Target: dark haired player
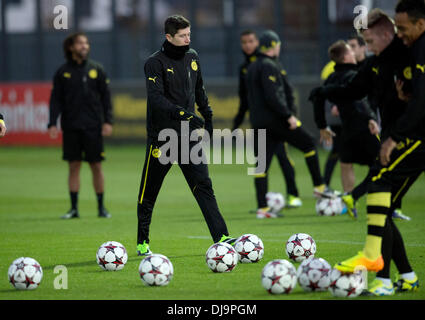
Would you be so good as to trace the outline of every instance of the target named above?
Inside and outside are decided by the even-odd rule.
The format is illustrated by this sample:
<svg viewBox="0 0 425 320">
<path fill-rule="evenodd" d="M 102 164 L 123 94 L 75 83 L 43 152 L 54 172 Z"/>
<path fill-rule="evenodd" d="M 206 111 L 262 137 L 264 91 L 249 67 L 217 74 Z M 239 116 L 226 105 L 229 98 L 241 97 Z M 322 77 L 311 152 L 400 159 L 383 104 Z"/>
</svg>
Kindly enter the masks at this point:
<svg viewBox="0 0 425 320">
<path fill-rule="evenodd" d="M 100 64 L 88 58 L 90 50 L 89 38 L 83 33 L 73 33 L 65 39 L 63 46 L 66 62 L 57 71 L 54 76 L 50 102 L 50 117 L 48 127 L 50 138 L 56 138 L 58 134 L 57 121 L 61 115 L 61 128 L 63 132 L 63 159 L 69 163 L 69 176 L 68 183 L 72 209 L 61 218 L 66 219 L 79 218 L 78 203 L 78 194 L 80 187 L 80 170 L 82 161 L 88 162 L 92 173 L 94 187 L 97 199 L 99 217 L 107 218 L 111 216 L 104 206 L 104 175 L 101 163 L 105 158 L 103 140 L 103 136 L 111 136 L 113 119 L 109 85 L 110 81 L 103 68 Z"/>
</svg>

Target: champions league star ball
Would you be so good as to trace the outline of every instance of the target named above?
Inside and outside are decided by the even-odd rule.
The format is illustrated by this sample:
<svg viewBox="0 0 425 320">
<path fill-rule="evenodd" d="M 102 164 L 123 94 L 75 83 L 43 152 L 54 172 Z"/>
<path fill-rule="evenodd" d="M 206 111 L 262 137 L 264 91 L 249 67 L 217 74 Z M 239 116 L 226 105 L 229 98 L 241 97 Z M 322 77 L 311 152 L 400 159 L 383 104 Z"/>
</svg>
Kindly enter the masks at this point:
<svg viewBox="0 0 425 320">
<path fill-rule="evenodd" d="M 170 260 L 166 256 L 159 254 L 153 254 L 148 256 L 141 261 L 139 265 L 139 274 L 143 283 L 149 286 L 165 286 L 169 284 L 173 277 L 174 271 L 173 266 Z"/>
<path fill-rule="evenodd" d="M 361 273 L 362 272 L 352 273 L 343 273 L 337 269 L 333 269 L 330 273 L 330 283 L 329 290 L 333 296 L 337 297 L 354 298 L 359 296 L 362 292 L 365 287 L 365 282 Z"/>
<path fill-rule="evenodd" d="M 299 285 L 307 292 L 318 291 L 327 291 L 329 287 L 330 283 L 330 273 L 332 269 L 329 263 L 325 260 L 321 258 L 313 258 L 315 257 L 304 260 L 297 269 L 297 277 Z"/>
<path fill-rule="evenodd" d="M 270 208 L 273 213 L 277 213 L 283 209 L 285 205 L 285 199 L 283 195 L 279 193 L 272 192 L 268 192 L 266 195 L 267 206 Z"/>
<path fill-rule="evenodd" d="M 128 259 L 128 256 L 125 247 L 121 243 L 114 241 L 109 241 L 102 244 L 99 248 L 96 255 L 96 259 L 98 264 L 103 270 L 112 271 L 117 271 L 123 269 Z"/>
<path fill-rule="evenodd" d="M 285 260 L 273 260 L 266 264 L 262 271 L 262 285 L 269 293 L 274 294 L 289 294 L 295 287 L 297 282 L 296 271 L 295 267 L 289 261 Z"/>
<path fill-rule="evenodd" d="M 286 253 L 290 259 L 296 262 L 301 262 L 310 257 L 314 257 L 316 250 L 316 243 L 310 235 L 303 233 L 298 233 L 291 236 L 288 240 L 286 244 Z"/>
<path fill-rule="evenodd" d="M 238 254 L 234 248 L 230 244 L 222 242 L 224 243 L 215 243 L 207 250 L 206 255 L 206 263 L 211 270 L 218 273 L 229 272 L 233 270 L 236 266 L 238 262 Z"/>
<path fill-rule="evenodd" d="M 344 210 L 346 207 L 341 197 L 338 197 L 334 198 L 324 198 L 318 199 L 315 206 L 316 210 L 316 213 L 320 216 L 334 216 L 341 215 Z"/>
<path fill-rule="evenodd" d="M 12 262 L 8 270 L 8 275 L 9 281 L 16 289 L 23 290 L 32 290 L 36 289 L 39 285 L 43 277 L 43 273 L 42 268 L 38 262 L 35 259 L 27 257 L 20 257 Z"/>
<path fill-rule="evenodd" d="M 239 262 L 244 263 L 255 263 L 261 260 L 264 254 L 264 246 L 262 240 L 258 236 L 251 234 L 245 234 L 238 238 L 233 246 L 238 254 Z"/>
</svg>

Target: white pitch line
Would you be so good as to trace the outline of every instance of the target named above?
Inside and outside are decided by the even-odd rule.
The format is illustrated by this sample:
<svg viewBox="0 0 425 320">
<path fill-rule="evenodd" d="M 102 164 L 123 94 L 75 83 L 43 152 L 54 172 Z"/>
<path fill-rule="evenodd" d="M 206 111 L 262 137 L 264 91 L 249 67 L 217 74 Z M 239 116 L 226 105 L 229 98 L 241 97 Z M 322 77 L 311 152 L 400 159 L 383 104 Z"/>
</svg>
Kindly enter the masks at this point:
<svg viewBox="0 0 425 320">
<path fill-rule="evenodd" d="M 320 240 L 314 240 L 317 242 L 341 244 L 358 245 L 362 245 L 365 243 L 363 242 L 352 241 L 336 240 L 330 240 L 322 239 Z M 405 243 L 405 246 L 412 247 L 419 247 L 424 248 L 425 244 L 411 243 Z M 187 236 L 187 238 L 192 239 L 211 239 L 211 237 L 205 236 Z M 282 239 L 270 238 L 262 238 L 263 241 L 278 242 L 282 242 L 283 240 Z"/>
</svg>

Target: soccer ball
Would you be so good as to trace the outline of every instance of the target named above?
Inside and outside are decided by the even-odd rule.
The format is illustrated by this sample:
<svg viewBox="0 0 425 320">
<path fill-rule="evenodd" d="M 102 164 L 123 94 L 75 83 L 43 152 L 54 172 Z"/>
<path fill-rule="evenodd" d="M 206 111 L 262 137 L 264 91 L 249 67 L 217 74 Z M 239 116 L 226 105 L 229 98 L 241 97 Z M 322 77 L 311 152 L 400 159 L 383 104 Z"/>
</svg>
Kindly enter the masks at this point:
<svg viewBox="0 0 425 320">
<path fill-rule="evenodd" d="M 317 200 L 316 205 L 316 213 L 320 216 L 334 216 L 341 215 L 344 209 L 345 209 L 345 205 L 341 197 L 337 197 L 335 198 L 322 198 Z"/>
<path fill-rule="evenodd" d="M 238 238 L 235 243 L 234 247 L 238 255 L 239 262 L 244 263 L 255 263 L 261 260 L 264 254 L 264 246 L 262 240 L 258 236 L 251 234 L 245 234 Z"/>
<path fill-rule="evenodd" d="M 102 244 L 99 248 L 96 255 L 96 259 L 98 264 L 103 270 L 112 271 L 117 271 L 123 269 L 128 259 L 128 256 L 125 247 L 121 243 L 114 241 L 109 241 Z"/>
<path fill-rule="evenodd" d="M 297 281 L 296 270 L 294 266 L 289 261 L 285 260 L 273 260 L 266 264 L 262 271 L 261 278 L 262 276 L 262 285 L 269 293 L 274 294 L 281 294 L 285 293 L 288 294 L 295 288 Z"/>
<path fill-rule="evenodd" d="M 42 267 L 40 265 L 35 259 L 27 257 L 20 257 L 12 262 L 8 270 L 8 275 L 9 281 L 16 289 L 23 290 L 31 290 L 36 289 L 39 285 L 42 279 L 43 275 Z"/>
<path fill-rule="evenodd" d="M 266 195 L 267 206 L 270 208 L 273 213 L 277 213 L 283 209 L 285 205 L 285 199 L 283 195 L 279 193 L 272 192 L 268 192 Z"/>
<path fill-rule="evenodd" d="M 142 281 L 145 285 L 152 286 L 165 286 L 169 284 L 173 277 L 174 271 L 173 266 L 170 260 L 165 256 L 161 254 L 153 254 L 148 256 L 141 261 L 139 265 L 139 274 Z"/>
<path fill-rule="evenodd" d="M 310 235 L 302 233 L 298 233 L 291 236 L 288 240 L 286 244 L 286 253 L 290 259 L 296 262 L 301 262 L 310 257 L 314 257 L 316 250 L 316 243 Z"/>
<path fill-rule="evenodd" d="M 303 261 L 300 265 L 297 270 L 297 276 L 298 282 L 303 289 L 308 292 L 315 291 L 327 291 L 329 287 L 330 283 L 330 277 L 329 275 L 332 269 L 329 263 L 325 260 L 321 258 L 316 258 L 312 257 Z"/>
<path fill-rule="evenodd" d="M 330 276 L 330 283 L 329 290 L 333 296 L 338 297 L 343 297 L 354 298 L 360 295 L 365 287 L 365 283 L 362 276 L 361 272 L 353 273 L 343 273 L 336 269 L 332 269 Z"/>
<path fill-rule="evenodd" d="M 236 266 L 238 262 L 238 254 L 234 248 L 230 244 L 222 242 L 224 243 L 215 243 L 207 250 L 206 255 L 206 262 L 209 268 L 214 272 L 222 273 L 225 272 L 229 272 L 233 270 Z"/>
</svg>

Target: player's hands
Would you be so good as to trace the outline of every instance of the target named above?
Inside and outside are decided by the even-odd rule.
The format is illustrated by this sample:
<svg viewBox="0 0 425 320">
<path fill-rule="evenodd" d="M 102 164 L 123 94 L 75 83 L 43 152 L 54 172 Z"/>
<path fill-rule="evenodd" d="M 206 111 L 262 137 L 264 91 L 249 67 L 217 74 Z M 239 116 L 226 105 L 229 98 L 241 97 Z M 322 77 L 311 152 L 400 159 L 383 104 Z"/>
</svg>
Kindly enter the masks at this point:
<svg viewBox="0 0 425 320">
<path fill-rule="evenodd" d="M 405 92 L 403 90 L 404 82 L 400 80 L 397 80 L 396 83 L 396 87 L 399 99 L 405 102 L 408 102 L 410 99 L 410 95 L 405 94 Z"/>
<path fill-rule="evenodd" d="M 324 143 L 326 146 L 330 147 L 333 143 L 333 137 L 334 137 L 337 135 L 328 127 L 324 129 L 320 129 L 320 143 Z"/>
<path fill-rule="evenodd" d="M 372 135 L 376 135 L 380 134 L 380 128 L 378 124 L 375 120 L 371 119 L 370 121 L 369 119 L 369 123 L 368 125 L 370 132 Z"/>
<path fill-rule="evenodd" d="M 112 125 L 108 123 L 104 123 L 102 127 L 102 136 L 108 137 L 112 135 L 113 129 Z"/>
<path fill-rule="evenodd" d="M 3 138 L 5 136 L 7 129 L 5 123 L 4 125 L 4 121 L 0 121 L 0 138 Z"/>
<path fill-rule="evenodd" d="M 287 121 L 288 121 L 289 127 L 290 130 L 294 130 L 298 128 L 299 124 L 299 120 L 294 116 L 290 116 L 292 117 L 289 117 Z"/>
<path fill-rule="evenodd" d="M 333 105 L 335 106 L 332 106 L 331 111 L 331 115 L 335 117 L 339 117 L 340 115 L 339 110 L 337 105 Z"/>
<path fill-rule="evenodd" d="M 173 118 L 182 121 L 189 121 L 189 126 L 191 130 L 199 129 L 204 127 L 205 122 L 199 117 L 195 114 L 183 108 L 178 106 L 175 111 L 173 115 Z"/>
<path fill-rule="evenodd" d="M 56 139 L 58 136 L 58 130 L 56 126 L 50 126 L 52 127 L 48 128 L 48 133 L 51 139 Z"/>
<path fill-rule="evenodd" d="M 387 166 L 390 162 L 391 155 L 394 149 L 396 148 L 397 144 L 392 138 L 388 138 L 382 145 L 381 147 L 380 154 L 380 161 L 383 166 Z"/>
</svg>

